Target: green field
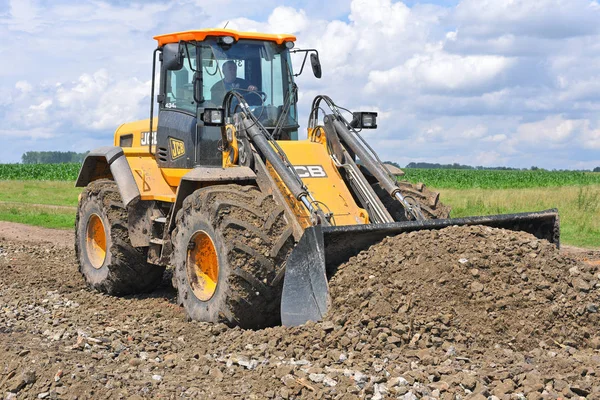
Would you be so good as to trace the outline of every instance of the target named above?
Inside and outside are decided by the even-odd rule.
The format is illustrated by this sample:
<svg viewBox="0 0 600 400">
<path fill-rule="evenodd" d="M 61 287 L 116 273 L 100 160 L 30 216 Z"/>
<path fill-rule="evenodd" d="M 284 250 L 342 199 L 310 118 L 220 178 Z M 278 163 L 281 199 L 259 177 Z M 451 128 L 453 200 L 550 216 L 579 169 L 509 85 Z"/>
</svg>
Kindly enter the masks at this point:
<svg viewBox="0 0 600 400">
<path fill-rule="evenodd" d="M 588 186 L 572 186 L 545 188 L 507 189 L 440 189 L 440 197 L 441 201 L 452 206 L 451 217 L 460 217 L 478 215 L 489 215 L 509 213 L 535 211 L 558 208 L 560 217 L 561 243 L 584 247 L 600 248 L 600 185 L 592 185 Z"/>
<path fill-rule="evenodd" d="M 42 180 L 65 181 L 76 181 L 81 165 L 78 163 L 66 163 L 64 164 L 0 164 L 0 180 Z"/>
<path fill-rule="evenodd" d="M 561 243 L 600 249 L 600 173 L 529 171 L 434 170 L 406 169 L 406 177 L 413 182 L 425 182 L 427 186 L 441 191 L 441 201 L 453 207 L 452 217 L 473 216 L 543 210 L 558 207 L 561 220 Z M 0 220 L 5 220 L 55 228 L 73 229 L 78 196 L 82 189 L 73 187 L 79 168 L 79 164 L 59 164 L 55 165 L 0 165 Z"/>
<path fill-rule="evenodd" d="M 600 185 L 600 173 L 569 171 L 546 171 L 542 170 L 532 171 L 473 170 L 445 169 L 403 169 L 406 179 L 414 183 L 421 182 L 438 189 L 514 189 L 544 187 L 578 186 L 585 185 Z"/>
</svg>

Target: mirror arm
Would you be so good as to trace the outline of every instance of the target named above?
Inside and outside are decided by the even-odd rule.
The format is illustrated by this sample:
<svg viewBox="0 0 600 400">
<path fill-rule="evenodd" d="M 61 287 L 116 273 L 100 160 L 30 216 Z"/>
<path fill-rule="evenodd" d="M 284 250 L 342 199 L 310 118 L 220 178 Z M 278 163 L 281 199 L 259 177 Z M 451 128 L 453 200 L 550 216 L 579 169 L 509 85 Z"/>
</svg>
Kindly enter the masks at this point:
<svg viewBox="0 0 600 400">
<path fill-rule="evenodd" d="M 297 74 L 294 74 L 294 78 L 302 74 L 307 58 L 310 52 L 314 52 L 318 58 L 319 52 L 315 49 L 294 49 L 289 51 L 290 53 L 294 53 L 303 52 L 305 53 L 303 61 L 300 70 Z"/>
<path fill-rule="evenodd" d="M 163 50 L 160 48 L 154 49 L 153 55 L 152 78 L 151 94 L 150 99 L 151 99 L 150 112 L 150 116 L 149 139 L 149 153 L 152 154 L 153 131 L 153 123 L 154 101 L 155 101 L 154 96 L 155 81 L 156 63 L 156 53 Z"/>
<path fill-rule="evenodd" d="M 308 55 L 308 51 L 303 51 L 305 52 L 303 60 L 300 71 L 296 74 L 294 74 L 294 77 L 300 76 L 303 71 Z"/>
<path fill-rule="evenodd" d="M 189 47 L 188 49 L 189 42 L 180 41 L 179 43 L 180 49 L 183 47 L 187 56 L 189 67 L 191 71 L 197 72 L 197 69 L 194 69 L 192 65 L 190 56 L 189 51 Z M 182 53 L 181 55 L 182 59 L 184 55 Z M 192 45 L 196 46 L 195 44 Z"/>
</svg>

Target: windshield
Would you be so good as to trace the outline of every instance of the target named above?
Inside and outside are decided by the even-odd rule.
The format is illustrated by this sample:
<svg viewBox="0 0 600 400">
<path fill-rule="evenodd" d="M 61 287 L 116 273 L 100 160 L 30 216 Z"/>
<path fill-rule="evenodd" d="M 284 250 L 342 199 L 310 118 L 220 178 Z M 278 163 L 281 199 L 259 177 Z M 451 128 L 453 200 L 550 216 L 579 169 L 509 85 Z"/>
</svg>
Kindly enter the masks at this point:
<svg viewBox="0 0 600 400">
<path fill-rule="evenodd" d="M 215 41 L 205 41 L 200 48 L 200 55 L 202 70 L 204 107 L 222 106 L 224 97 L 228 91 L 233 90 L 243 95 L 253 112 L 261 121 L 267 127 L 275 125 L 277 119 L 283 111 L 284 106 L 290 95 L 292 87 L 292 73 L 288 50 L 284 47 L 271 42 L 248 40 L 241 40 L 230 46 L 221 46 Z M 292 126 L 297 125 L 295 105 L 293 100 L 284 126 Z"/>
</svg>

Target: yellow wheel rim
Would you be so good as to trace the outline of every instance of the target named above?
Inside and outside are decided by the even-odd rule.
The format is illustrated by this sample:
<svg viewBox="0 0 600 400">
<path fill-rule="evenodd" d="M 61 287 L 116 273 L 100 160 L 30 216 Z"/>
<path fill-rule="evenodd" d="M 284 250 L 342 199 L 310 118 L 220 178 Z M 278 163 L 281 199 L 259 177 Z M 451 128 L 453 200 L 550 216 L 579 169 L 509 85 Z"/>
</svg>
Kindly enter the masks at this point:
<svg viewBox="0 0 600 400">
<path fill-rule="evenodd" d="M 88 221 L 86 242 L 87 254 L 92 266 L 97 269 L 101 268 L 106 257 L 106 235 L 105 228 L 101 219 L 97 214 L 93 214 Z"/>
<path fill-rule="evenodd" d="M 186 264 L 189 283 L 195 296 L 202 301 L 208 301 L 215 293 L 218 280 L 218 274 L 219 270 L 217 252 L 213 242 L 206 232 L 202 231 L 198 231 L 192 235 L 188 245 L 187 260 Z"/>
</svg>

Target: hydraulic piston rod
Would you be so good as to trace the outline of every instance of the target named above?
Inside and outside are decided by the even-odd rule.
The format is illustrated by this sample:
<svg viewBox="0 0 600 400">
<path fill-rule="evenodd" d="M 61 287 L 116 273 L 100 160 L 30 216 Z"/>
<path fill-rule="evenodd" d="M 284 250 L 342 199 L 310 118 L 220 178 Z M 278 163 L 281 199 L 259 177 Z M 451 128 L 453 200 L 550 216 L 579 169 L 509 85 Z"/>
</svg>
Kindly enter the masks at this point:
<svg viewBox="0 0 600 400">
<path fill-rule="evenodd" d="M 381 185 L 392 197 L 396 198 L 413 217 L 417 220 L 424 220 L 425 218 L 417 207 L 413 207 L 400 192 L 399 188 L 396 184 L 390 177 L 388 173 L 384 168 L 364 147 L 359 141 L 348 129 L 343 123 L 333 116 L 329 115 L 325 118 L 332 118 L 333 125 L 337 133 L 340 137 L 360 159 L 362 163 L 373 175 Z"/>
</svg>

